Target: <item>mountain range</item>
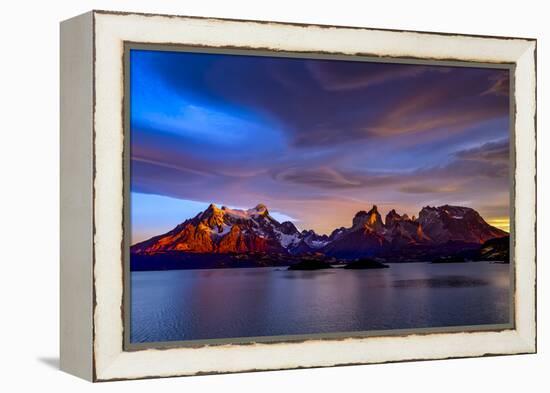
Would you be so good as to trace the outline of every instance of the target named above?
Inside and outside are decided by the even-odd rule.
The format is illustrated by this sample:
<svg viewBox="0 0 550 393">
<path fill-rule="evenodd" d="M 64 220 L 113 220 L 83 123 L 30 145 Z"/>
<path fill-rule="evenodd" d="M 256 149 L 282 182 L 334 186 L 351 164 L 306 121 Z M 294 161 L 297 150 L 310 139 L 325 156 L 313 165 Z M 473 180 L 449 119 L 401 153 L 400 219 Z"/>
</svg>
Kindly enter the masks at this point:
<svg viewBox="0 0 550 393">
<path fill-rule="evenodd" d="M 193 256 L 202 255 L 202 260 L 206 261 L 208 256 L 217 260 L 228 260 L 224 256 L 239 256 L 251 255 L 260 256 L 264 263 L 259 265 L 278 265 L 291 264 L 293 257 L 314 254 L 328 258 L 348 260 L 356 258 L 373 257 L 396 261 L 428 260 L 458 254 L 469 256 L 482 249 L 485 243 L 493 239 L 502 239 L 500 243 L 506 243 L 508 233 L 490 225 L 473 208 L 445 205 L 437 207 L 426 206 L 419 212 L 418 217 L 399 214 L 392 209 L 383 220 L 375 204 L 370 210 L 356 212 L 349 227 L 336 228 L 330 235 L 321 235 L 312 230 L 299 231 L 291 221 L 280 223 L 270 215 L 267 207 L 262 204 L 247 210 L 232 209 L 211 204 L 206 210 L 185 221 L 168 232 L 131 246 L 132 264 L 137 268 L 144 264 L 148 266 L 159 264 L 164 266 L 163 259 L 195 260 L 193 266 L 202 266 Z M 265 262 L 271 258 L 274 263 Z"/>
</svg>

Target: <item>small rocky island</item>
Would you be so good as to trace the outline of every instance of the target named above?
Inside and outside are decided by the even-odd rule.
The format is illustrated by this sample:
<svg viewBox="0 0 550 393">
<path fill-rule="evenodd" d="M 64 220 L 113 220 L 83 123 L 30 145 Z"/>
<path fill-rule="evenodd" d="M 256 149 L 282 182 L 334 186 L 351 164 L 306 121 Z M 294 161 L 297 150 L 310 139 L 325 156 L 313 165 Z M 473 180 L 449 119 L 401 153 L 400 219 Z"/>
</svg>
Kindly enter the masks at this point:
<svg viewBox="0 0 550 393">
<path fill-rule="evenodd" d="M 344 266 L 344 269 L 372 269 L 389 268 L 389 266 L 387 265 L 372 259 L 367 258 L 363 258 L 361 259 L 357 259 L 355 260 L 350 262 Z"/>
<path fill-rule="evenodd" d="M 302 258 L 300 261 L 289 266 L 287 270 L 313 270 L 330 269 L 334 267 L 333 264 L 341 266 L 345 269 L 353 269 L 357 270 L 364 269 L 372 269 L 389 268 L 389 266 L 373 259 L 365 258 L 361 258 L 350 261 L 335 260 L 333 259 L 329 260 L 313 256 L 308 256 L 310 257 Z"/>
<path fill-rule="evenodd" d="M 302 259 L 302 260 L 288 267 L 288 270 L 315 270 L 328 269 L 332 268 L 332 265 L 326 261 L 318 259 Z"/>
</svg>

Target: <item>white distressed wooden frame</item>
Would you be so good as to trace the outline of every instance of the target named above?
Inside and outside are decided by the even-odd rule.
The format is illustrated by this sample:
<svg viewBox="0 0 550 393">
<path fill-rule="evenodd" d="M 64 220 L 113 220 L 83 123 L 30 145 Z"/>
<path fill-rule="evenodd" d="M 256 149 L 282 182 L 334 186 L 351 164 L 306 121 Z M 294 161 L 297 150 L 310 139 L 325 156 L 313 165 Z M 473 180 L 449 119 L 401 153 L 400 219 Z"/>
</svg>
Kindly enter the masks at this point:
<svg viewBox="0 0 550 393">
<path fill-rule="evenodd" d="M 104 12 L 93 11 L 61 23 L 61 354 L 61 369 L 92 381 L 308 367 L 507 354 L 532 353 L 536 351 L 536 70 L 536 41 L 532 39 L 503 38 L 336 27 Z M 514 177 L 515 197 L 515 329 L 493 332 L 440 333 L 402 336 L 314 340 L 298 343 L 204 346 L 199 348 L 150 349 L 124 352 L 122 303 L 123 289 L 122 241 L 123 237 L 123 60 L 124 42 L 167 43 L 194 46 L 226 47 L 407 58 L 436 59 L 515 64 L 515 141 L 516 165 Z"/>
</svg>

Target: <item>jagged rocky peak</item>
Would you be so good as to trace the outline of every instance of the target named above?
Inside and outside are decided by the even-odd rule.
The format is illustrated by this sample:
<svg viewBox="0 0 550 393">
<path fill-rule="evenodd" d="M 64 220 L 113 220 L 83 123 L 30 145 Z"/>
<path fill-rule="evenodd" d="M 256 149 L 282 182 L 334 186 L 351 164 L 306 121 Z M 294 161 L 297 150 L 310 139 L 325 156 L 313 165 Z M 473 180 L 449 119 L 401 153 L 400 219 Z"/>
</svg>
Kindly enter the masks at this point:
<svg viewBox="0 0 550 393">
<path fill-rule="evenodd" d="M 326 234 L 321 235 L 317 234 L 314 230 L 303 230 L 301 234 L 302 241 L 308 246 L 313 249 L 317 249 L 322 247 L 329 243 L 329 238 Z"/>
<path fill-rule="evenodd" d="M 360 211 L 354 216 L 352 229 L 368 229 L 377 232 L 382 230 L 384 226 L 382 221 L 381 216 L 376 205 L 373 206 L 368 212 L 364 211 Z"/>
<path fill-rule="evenodd" d="M 366 211 L 362 210 L 360 211 L 358 211 L 355 215 L 352 222 L 352 226 L 355 227 L 361 226 L 365 220 L 368 214 Z"/>
<path fill-rule="evenodd" d="M 449 241 L 460 241 L 468 243 L 482 243 L 489 239 L 500 237 L 507 235 L 505 232 L 488 224 L 474 209 L 467 207 L 447 205 L 436 207 L 426 206 L 420 211 L 418 221 L 422 228 L 424 236 L 429 236 L 434 242 L 443 243 Z"/>
<path fill-rule="evenodd" d="M 479 216 L 479 215 L 474 209 L 466 207 L 446 205 L 441 206 L 437 209 L 439 210 L 455 219 L 461 219 L 465 217 L 466 215 L 470 215 Z"/>
<path fill-rule="evenodd" d="M 404 216 L 399 215 L 394 208 L 386 215 L 385 221 L 385 225 L 388 227 L 393 226 L 394 222 L 398 222 L 404 219 Z"/>
<path fill-rule="evenodd" d="M 327 238 L 328 240 L 328 236 L 326 235 L 321 235 L 317 234 L 314 230 L 303 230 L 301 233 L 302 237 L 304 238 L 319 239 L 323 239 Z"/>
<path fill-rule="evenodd" d="M 401 215 L 397 213 L 395 209 L 393 209 L 386 215 L 385 222 L 385 226 L 390 229 L 396 225 L 394 224 L 400 223 L 407 224 L 407 225 L 416 223 L 416 218 L 413 214 L 412 218 L 411 218 L 405 213 Z"/>
<path fill-rule="evenodd" d="M 239 209 L 235 209 L 224 206 L 220 209 L 218 209 L 228 220 L 233 221 L 238 221 L 247 220 L 253 218 L 263 217 L 270 218 L 268 208 L 263 204 L 258 204 L 256 207 L 245 210 Z"/>
<path fill-rule="evenodd" d="M 482 218 L 474 209 L 467 207 L 447 205 L 436 207 L 432 207 L 428 205 L 428 206 L 423 207 L 419 214 L 419 218 L 418 218 L 421 223 L 426 223 L 430 220 L 442 218 L 444 217 L 452 219 L 463 219 L 467 216 L 478 217 Z"/>
<path fill-rule="evenodd" d="M 223 208 L 225 208 L 225 206 L 221 209 L 217 207 L 214 203 L 211 203 L 208 207 L 203 213 L 203 215 L 210 214 L 221 213 Z"/>
<path fill-rule="evenodd" d="M 332 231 L 332 232 L 329 237 L 330 240 L 335 240 L 347 232 L 347 230 L 345 227 L 341 227 Z"/>
<path fill-rule="evenodd" d="M 432 207 L 428 206 L 423 207 L 419 213 L 419 217 L 418 218 L 421 223 L 425 223 L 427 219 L 434 219 L 439 217 L 439 213 L 437 208 L 433 207 Z"/>
<path fill-rule="evenodd" d="M 268 215 L 269 213 L 268 209 L 266 205 L 262 203 L 258 203 L 253 209 L 249 209 L 248 211 L 254 213 L 254 212 L 260 215 Z"/>
<path fill-rule="evenodd" d="M 380 213 L 378 211 L 377 205 L 372 205 L 374 206 L 370 209 L 368 213 L 371 217 L 375 217 L 378 220 L 382 219 L 381 218 Z"/>
<path fill-rule="evenodd" d="M 299 234 L 299 232 L 295 225 L 291 222 L 290 221 L 286 221 L 282 223 L 281 222 L 280 228 L 281 232 L 285 234 Z"/>
<path fill-rule="evenodd" d="M 224 219 L 224 212 L 214 204 L 212 202 L 208 207 L 203 213 L 199 214 L 199 218 L 209 226 L 211 227 L 223 225 Z"/>
</svg>

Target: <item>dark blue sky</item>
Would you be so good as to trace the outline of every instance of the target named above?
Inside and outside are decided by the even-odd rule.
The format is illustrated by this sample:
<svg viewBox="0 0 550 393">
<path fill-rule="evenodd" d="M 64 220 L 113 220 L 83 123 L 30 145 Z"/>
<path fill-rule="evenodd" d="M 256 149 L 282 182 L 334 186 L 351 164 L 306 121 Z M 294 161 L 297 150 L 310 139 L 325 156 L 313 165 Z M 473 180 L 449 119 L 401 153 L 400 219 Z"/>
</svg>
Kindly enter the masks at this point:
<svg viewBox="0 0 550 393">
<path fill-rule="evenodd" d="M 262 201 L 280 218 L 291 218 L 299 228 L 328 232 L 336 227 L 349 225 L 355 212 L 376 203 L 384 213 L 394 207 L 401 213 L 416 214 L 425 205 L 456 204 L 474 207 L 488 220 L 505 227 L 508 221 L 509 117 L 508 70 L 396 64 L 156 51 L 131 50 L 131 176 L 133 237 L 136 241 L 169 229 L 200 211 L 211 202 L 226 206 L 248 208 Z"/>
</svg>

